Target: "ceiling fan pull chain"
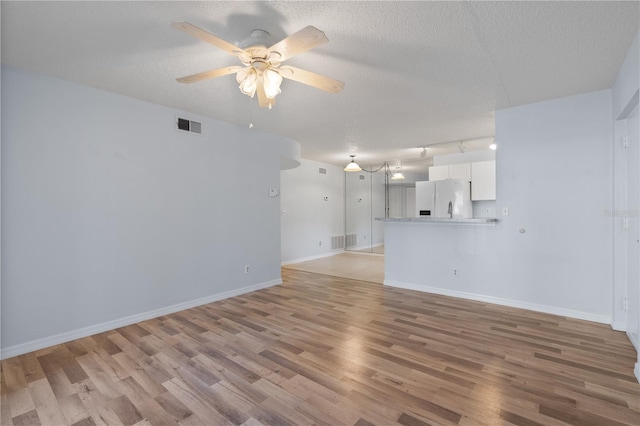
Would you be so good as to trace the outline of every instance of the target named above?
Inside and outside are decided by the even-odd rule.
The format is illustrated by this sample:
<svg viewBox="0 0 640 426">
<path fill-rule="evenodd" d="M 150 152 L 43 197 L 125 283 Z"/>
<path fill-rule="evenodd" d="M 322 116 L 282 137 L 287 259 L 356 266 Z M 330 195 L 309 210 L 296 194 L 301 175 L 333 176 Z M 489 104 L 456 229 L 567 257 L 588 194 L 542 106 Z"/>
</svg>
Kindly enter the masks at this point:
<svg viewBox="0 0 640 426">
<path fill-rule="evenodd" d="M 253 124 L 253 97 L 250 97 L 249 100 L 249 111 L 250 119 L 249 128 L 252 129 L 253 129 L 254 125 Z"/>
</svg>

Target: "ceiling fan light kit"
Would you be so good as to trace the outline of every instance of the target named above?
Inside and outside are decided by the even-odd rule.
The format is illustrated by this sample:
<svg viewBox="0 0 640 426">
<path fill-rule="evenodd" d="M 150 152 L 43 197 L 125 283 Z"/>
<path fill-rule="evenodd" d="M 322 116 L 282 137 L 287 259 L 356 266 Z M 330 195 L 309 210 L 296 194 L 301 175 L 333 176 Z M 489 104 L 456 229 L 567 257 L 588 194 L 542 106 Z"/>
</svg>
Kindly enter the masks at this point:
<svg viewBox="0 0 640 426">
<path fill-rule="evenodd" d="M 204 30 L 186 22 L 174 22 L 171 26 L 192 36 L 215 46 L 238 58 L 245 67 L 235 66 L 208 71 L 176 79 L 182 83 L 192 83 L 234 73 L 241 92 L 251 97 L 257 93 L 259 106 L 271 108 L 275 102 L 275 98 L 281 91 L 280 86 L 284 77 L 331 93 L 338 93 L 343 89 L 344 83 L 334 79 L 291 66 L 281 66 L 281 63 L 292 57 L 315 48 L 328 42 L 327 38 L 323 32 L 312 26 L 308 26 L 292 35 L 269 47 L 265 45 L 270 34 L 263 30 L 253 30 L 249 39 L 243 41 L 240 46 L 236 46 Z"/>
</svg>

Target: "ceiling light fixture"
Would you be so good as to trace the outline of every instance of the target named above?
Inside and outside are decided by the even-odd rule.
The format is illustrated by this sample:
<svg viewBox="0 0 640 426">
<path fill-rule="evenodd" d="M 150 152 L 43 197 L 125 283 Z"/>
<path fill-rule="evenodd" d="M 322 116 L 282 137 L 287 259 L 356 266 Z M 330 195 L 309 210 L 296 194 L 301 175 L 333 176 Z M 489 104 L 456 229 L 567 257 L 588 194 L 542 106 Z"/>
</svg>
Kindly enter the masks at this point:
<svg viewBox="0 0 640 426">
<path fill-rule="evenodd" d="M 351 159 L 351 161 L 344 169 L 345 172 L 357 172 L 362 171 L 362 169 L 355 161 L 355 155 L 350 155 Z"/>
<path fill-rule="evenodd" d="M 292 66 L 280 66 L 283 62 L 297 55 L 311 50 L 328 42 L 326 35 L 315 27 L 309 26 L 268 47 L 270 34 L 265 30 L 253 30 L 250 37 L 237 45 L 232 44 L 207 31 L 186 22 L 173 22 L 173 27 L 223 50 L 239 59 L 243 66 L 233 66 L 216 69 L 195 74 L 177 79 L 180 83 L 192 83 L 231 74 L 236 74 L 236 79 L 241 92 L 253 98 L 257 94 L 258 106 L 271 108 L 275 103 L 275 98 L 281 91 L 280 86 L 284 78 L 299 82 L 331 93 L 339 93 L 343 88 L 345 83 Z"/>
<path fill-rule="evenodd" d="M 279 73 L 266 67 L 267 63 L 257 61 L 252 63 L 250 68 L 244 69 L 240 71 L 236 74 L 236 80 L 239 84 L 240 91 L 245 94 L 253 98 L 260 84 L 265 96 L 269 100 L 275 99 L 276 95 L 281 93 L 280 86 L 282 82 L 282 78 Z M 271 101 L 268 106 L 271 107 Z"/>
<path fill-rule="evenodd" d="M 391 180 L 403 180 L 406 178 L 405 177 L 402 173 L 402 164 L 399 160 L 395 167 L 395 171 L 392 175 Z"/>
</svg>

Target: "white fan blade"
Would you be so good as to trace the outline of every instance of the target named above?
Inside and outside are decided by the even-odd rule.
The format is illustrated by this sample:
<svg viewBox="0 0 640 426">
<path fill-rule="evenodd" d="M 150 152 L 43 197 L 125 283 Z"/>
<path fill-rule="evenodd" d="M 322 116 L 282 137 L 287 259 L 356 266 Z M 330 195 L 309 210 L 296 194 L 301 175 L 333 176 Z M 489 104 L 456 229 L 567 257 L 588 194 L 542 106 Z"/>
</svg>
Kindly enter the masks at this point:
<svg viewBox="0 0 640 426">
<path fill-rule="evenodd" d="M 323 32 L 312 26 L 307 26 L 307 27 L 280 41 L 267 49 L 267 57 L 271 57 L 274 61 L 281 62 L 299 54 L 317 47 L 328 42 L 328 39 Z"/>
<path fill-rule="evenodd" d="M 291 66 L 282 66 L 276 69 L 282 77 L 302 83 L 332 93 L 337 93 L 344 89 L 344 83 L 334 79 Z"/>
<path fill-rule="evenodd" d="M 192 83 L 201 81 L 239 72 L 246 68 L 238 66 L 233 66 L 212 70 L 199 73 L 176 79 L 179 83 Z"/>
<path fill-rule="evenodd" d="M 171 26 L 201 40 L 211 44 L 235 56 L 238 56 L 243 53 L 248 56 L 246 51 L 202 29 L 187 22 L 173 22 Z"/>
</svg>

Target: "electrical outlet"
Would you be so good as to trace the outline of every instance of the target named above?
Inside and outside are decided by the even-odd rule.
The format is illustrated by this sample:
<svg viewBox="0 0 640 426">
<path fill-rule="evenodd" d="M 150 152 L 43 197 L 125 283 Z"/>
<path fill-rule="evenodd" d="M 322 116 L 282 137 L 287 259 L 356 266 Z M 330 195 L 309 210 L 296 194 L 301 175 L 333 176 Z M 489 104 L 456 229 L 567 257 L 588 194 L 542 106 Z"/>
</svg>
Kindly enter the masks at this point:
<svg viewBox="0 0 640 426">
<path fill-rule="evenodd" d="M 250 270 L 250 265 L 245 265 L 244 268 L 245 274 L 249 274 Z"/>
<path fill-rule="evenodd" d="M 623 310 L 624 312 L 628 312 L 629 308 L 628 299 L 629 298 L 625 297 L 623 299 Z"/>
<path fill-rule="evenodd" d="M 458 276 L 459 272 L 458 268 L 453 268 L 452 271 L 452 275 L 454 276 Z"/>
</svg>

